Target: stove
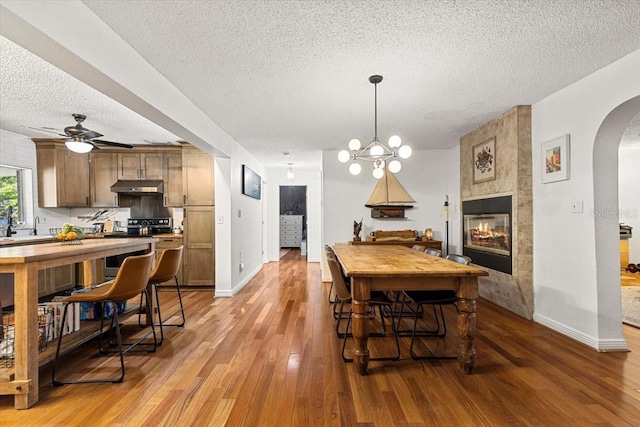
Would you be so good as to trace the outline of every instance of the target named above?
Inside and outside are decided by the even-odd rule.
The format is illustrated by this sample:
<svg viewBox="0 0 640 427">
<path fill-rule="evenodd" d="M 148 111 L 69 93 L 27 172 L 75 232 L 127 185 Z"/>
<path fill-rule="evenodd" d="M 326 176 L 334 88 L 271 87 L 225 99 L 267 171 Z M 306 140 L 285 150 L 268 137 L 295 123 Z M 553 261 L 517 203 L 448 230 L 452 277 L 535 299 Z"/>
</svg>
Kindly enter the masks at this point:
<svg viewBox="0 0 640 427">
<path fill-rule="evenodd" d="M 172 218 L 129 218 L 127 221 L 127 235 L 137 235 L 135 236 L 146 235 L 163 234 L 172 233 Z M 145 232 L 145 227 L 148 232 Z"/>
</svg>

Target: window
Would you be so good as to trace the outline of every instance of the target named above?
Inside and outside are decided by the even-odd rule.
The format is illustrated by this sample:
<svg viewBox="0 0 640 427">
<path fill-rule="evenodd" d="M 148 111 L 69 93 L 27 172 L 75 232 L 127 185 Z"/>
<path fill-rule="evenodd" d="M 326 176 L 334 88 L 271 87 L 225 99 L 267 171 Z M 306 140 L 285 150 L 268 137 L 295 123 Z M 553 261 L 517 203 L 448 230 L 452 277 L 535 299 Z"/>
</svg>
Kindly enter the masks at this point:
<svg viewBox="0 0 640 427">
<path fill-rule="evenodd" d="M 23 196 L 24 192 L 23 185 L 23 169 L 20 169 L 4 165 L 0 165 L 0 224 L 7 224 L 8 220 L 9 208 L 12 208 L 13 223 L 24 222 L 24 211 Z"/>
</svg>

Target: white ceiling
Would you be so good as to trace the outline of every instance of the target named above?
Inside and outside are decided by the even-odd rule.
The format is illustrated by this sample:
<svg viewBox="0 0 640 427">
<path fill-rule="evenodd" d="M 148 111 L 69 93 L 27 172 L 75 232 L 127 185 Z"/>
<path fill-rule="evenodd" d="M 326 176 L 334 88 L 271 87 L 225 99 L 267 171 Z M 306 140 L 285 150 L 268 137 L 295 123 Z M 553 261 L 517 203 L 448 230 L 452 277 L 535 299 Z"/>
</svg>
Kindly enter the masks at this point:
<svg viewBox="0 0 640 427">
<path fill-rule="evenodd" d="M 82 2 L 212 120 L 263 163 L 270 166 L 318 164 L 318 150 L 344 148 L 349 138 L 358 137 L 365 143 L 373 137 L 373 86 L 367 80 L 372 73 L 385 76 L 378 88 L 378 133 L 382 140 L 397 132 L 413 149 L 453 147 L 460 137 L 515 105 L 532 104 L 633 51 L 640 49 L 640 2 L 636 0 L 574 0 L 448 1 L 444 0 L 352 1 L 133 1 L 123 2 L 88 0 Z M 0 42 L 0 128 L 28 136 L 47 136 L 24 126 L 61 128 L 73 124 L 71 113 L 87 114 L 86 127 L 104 134 L 104 139 L 124 142 L 161 141 L 181 139 L 98 92 L 1 37 Z M 626 134 L 627 143 L 640 140 L 640 123 Z"/>
</svg>

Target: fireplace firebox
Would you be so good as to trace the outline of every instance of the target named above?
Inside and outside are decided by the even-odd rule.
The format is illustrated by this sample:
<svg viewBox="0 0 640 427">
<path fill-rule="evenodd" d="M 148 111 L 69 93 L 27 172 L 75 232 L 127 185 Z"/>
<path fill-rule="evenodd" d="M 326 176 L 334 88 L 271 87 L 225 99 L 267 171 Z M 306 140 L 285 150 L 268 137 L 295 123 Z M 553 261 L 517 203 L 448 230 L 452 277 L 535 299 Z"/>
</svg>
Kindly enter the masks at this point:
<svg viewBox="0 0 640 427">
<path fill-rule="evenodd" d="M 466 201 L 462 203 L 463 219 L 462 223 L 463 229 L 463 254 L 470 257 L 473 263 L 509 274 L 512 274 L 512 218 L 511 196 L 500 197 Z"/>
</svg>

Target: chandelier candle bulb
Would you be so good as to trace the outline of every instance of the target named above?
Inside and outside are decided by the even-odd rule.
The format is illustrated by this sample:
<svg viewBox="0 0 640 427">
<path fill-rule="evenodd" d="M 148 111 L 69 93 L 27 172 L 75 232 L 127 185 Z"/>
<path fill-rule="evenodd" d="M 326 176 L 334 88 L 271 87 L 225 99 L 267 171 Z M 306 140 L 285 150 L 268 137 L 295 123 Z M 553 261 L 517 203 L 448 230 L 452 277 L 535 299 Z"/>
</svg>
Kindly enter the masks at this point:
<svg viewBox="0 0 640 427">
<path fill-rule="evenodd" d="M 338 158 L 341 163 L 344 163 L 348 162 L 351 158 L 351 156 L 347 150 L 341 150 L 338 154 Z"/>
</svg>

